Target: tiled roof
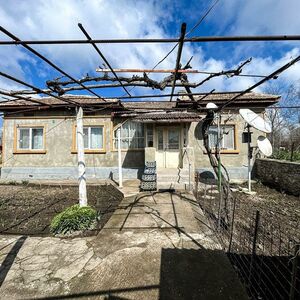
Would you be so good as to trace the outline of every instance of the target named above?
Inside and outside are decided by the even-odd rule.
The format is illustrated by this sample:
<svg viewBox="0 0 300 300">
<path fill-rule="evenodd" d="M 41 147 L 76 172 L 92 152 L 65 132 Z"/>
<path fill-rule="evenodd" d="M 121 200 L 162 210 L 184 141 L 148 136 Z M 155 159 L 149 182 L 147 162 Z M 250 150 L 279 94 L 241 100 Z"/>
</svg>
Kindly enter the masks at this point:
<svg viewBox="0 0 300 300">
<path fill-rule="evenodd" d="M 106 102 L 105 100 L 102 100 L 98 98 L 89 96 L 73 96 L 69 95 L 67 96 L 61 96 L 61 97 L 76 103 L 80 105 L 90 105 L 105 104 Z M 29 101 L 23 100 L 19 100 L 15 101 L 9 101 L 1 102 L 0 100 L 0 107 L 17 106 L 38 106 L 42 104 L 40 104 Z M 64 105 L 68 104 L 68 103 L 56 98 L 52 97 L 46 97 L 36 98 L 32 97 L 32 100 L 37 100 L 35 101 L 41 102 L 46 105 Z M 110 99 L 106 101 L 112 104 L 112 102 L 116 102 L 117 104 L 118 100 L 116 99 Z"/>
<path fill-rule="evenodd" d="M 122 101 L 123 107 L 128 110 L 149 110 L 153 109 L 158 110 L 160 109 L 165 110 L 172 109 L 176 107 L 183 107 L 191 102 L 189 96 L 181 96 L 175 101 L 134 101 Z M 248 93 L 235 100 L 231 107 L 237 104 L 259 104 L 265 106 L 271 105 L 279 100 L 280 96 L 267 94 L 255 93 Z M 79 105 L 89 105 L 93 106 L 102 105 L 106 103 L 114 103 L 118 104 L 119 99 L 106 99 L 107 102 L 98 98 L 89 96 L 77 96 L 70 95 L 61 97 L 72 101 Z M 195 100 L 199 101 L 200 106 L 205 106 L 207 102 L 224 103 L 238 94 L 237 92 L 225 92 L 223 93 L 214 93 L 207 96 L 204 99 L 200 100 L 204 96 L 194 96 Z M 11 109 L 18 109 L 21 107 L 36 106 L 41 106 L 41 104 L 23 100 L 18 100 L 16 101 L 8 101 L 0 102 L 0 110 Z M 56 98 L 48 97 L 41 98 L 31 98 L 37 101 L 41 102 L 46 105 L 52 105 L 64 107 L 67 103 Z"/>
<path fill-rule="evenodd" d="M 188 121 L 186 120 L 195 121 L 200 121 L 201 117 L 197 113 L 189 112 L 157 112 L 153 113 L 146 113 L 139 115 L 133 119 L 144 122 L 151 121 L 165 121 L 163 120 L 170 121 L 183 121 L 181 120 Z"/>
</svg>

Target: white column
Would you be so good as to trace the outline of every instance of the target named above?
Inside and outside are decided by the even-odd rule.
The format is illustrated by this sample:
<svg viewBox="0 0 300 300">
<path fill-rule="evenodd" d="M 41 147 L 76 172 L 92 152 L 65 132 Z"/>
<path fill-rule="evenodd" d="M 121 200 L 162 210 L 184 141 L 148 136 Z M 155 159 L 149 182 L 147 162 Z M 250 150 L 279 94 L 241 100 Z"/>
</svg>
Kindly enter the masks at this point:
<svg viewBox="0 0 300 300">
<path fill-rule="evenodd" d="M 250 125 L 247 126 L 248 138 L 248 192 L 252 193 L 251 192 L 251 147 L 250 140 L 251 136 L 250 131 Z"/>
<path fill-rule="evenodd" d="M 83 127 L 83 110 L 80 106 L 77 110 L 77 115 L 76 119 L 77 123 L 77 142 L 78 164 L 78 171 L 79 193 L 79 203 L 81 207 L 83 206 L 87 206 L 87 202 L 86 183 L 85 164 L 84 155 L 84 148 Z"/>
<path fill-rule="evenodd" d="M 119 188 L 122 188 L 123 186 L 122 169 L 122 158 L 121 154 L 122 156 L 121 149 L 121 136 L 122 124 L 117 131 L 118 133 L 118 165 L 119 181 Z"/>
</svg>

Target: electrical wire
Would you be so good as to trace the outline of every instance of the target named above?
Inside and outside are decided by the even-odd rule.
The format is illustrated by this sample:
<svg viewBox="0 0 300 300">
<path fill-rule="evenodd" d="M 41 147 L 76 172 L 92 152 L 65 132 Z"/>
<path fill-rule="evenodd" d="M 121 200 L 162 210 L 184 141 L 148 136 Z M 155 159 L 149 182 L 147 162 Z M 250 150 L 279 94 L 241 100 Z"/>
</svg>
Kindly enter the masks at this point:
<svg viewBox="0 0 300 300">
<path fill-rule="evenodd" d="M 217 5 L 220 0 L 216 0 L 207 10 L 205 13 L 192 28 L 188 32 L 185 36 L 187 36 L 193 32 L 205 19 L 216 5 Z M 176 49 L 179 43 L 178 41 L 169 52 L 151 69 L 153 70 L 159 65 L 166 59 L 167 59 L 170 54 Z M 136 87 L 131 87 L 133 88 L 129 89 L 129 93 L 130 92 Z M 121 95 L 124 96 L 125 94 Z M 147 74 L 149 74 L 148 72 Z"/>
</svg>

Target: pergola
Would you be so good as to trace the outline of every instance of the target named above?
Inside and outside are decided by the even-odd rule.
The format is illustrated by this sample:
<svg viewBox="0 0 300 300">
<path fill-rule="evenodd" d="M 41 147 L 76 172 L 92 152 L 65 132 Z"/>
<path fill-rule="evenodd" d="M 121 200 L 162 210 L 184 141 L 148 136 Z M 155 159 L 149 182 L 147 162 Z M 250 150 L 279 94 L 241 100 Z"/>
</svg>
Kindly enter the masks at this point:
<svg viewBox="0 0 300 300">
<path fill-rule="evenodd" d="M 63 75 L 67 80 L 56 79 L 47 81 L 47 89 L 40 88 L 17 78 L 12 75 L 0 71 L 1 76 L 29 88 L 25 90 L 7 91 L 1 89 L 0 94 L 5 101 L 27 101 L 37 104 L 33 108 L 10 113 L 17 113 L 50 108 L 54 106 L 41 101 L 34 95 L 46 95 L 57 99 L 65 103 L 64 108 L 76 107 L 77 115 L 77 129 L 79 184 L 79 199 L 81 205 L 87 205 L 83 136 L 83 109 L 89 109 L 89 105 L 79 105 L 70 98 L 62 96 L 72 91 L 83 90 L 99 100 L 99 105 L 104 109 L 115 103 L 115 98 L 119 102 L 128 99 L 150 99 L 168 97 L 170 101 L 183 94 L 175 93 L 175 87 L 182 87 L 187 91 L 184 95 L 189 97 L 191 103 L 197 108 L 197 103 L 215 92 L 215 89 L 203 94 L 191 90 L 203 85 L 213 78 L 221 76 L 233 77 L 238 76 L 244 76 L 258 78 L 257 82 L 244 90 L 239 91 L 226 101 L 215 108 L 207 110 L 207 115 L 203 122 L 204 134 L 213 122 L 215 114 L 219 113 L 242 96 L 270 80 L 275 79 L 283 72 L 300 60 L 300 55 L 267 75 L 255 74 L 242 74 L 243 67 L 251 62 L 251 57 L 235 69 L 212 72 L 191 69 L 190 63 L 192 58 L 183 66 L 180 61 L 184 50 L 184 44 L 191 43 L 229 42 L 270 41 L 300 41 L 300 35 L 252 36 L 219 36 L 187 37 L 186 24 L 182 23 L 179 38 L 150 39 L 144 38 L 120 39 L 102 39 L 92 38 L 82 24 L 77 24 L 86 39 L 76 40 L 22 40 L 0 25 L 0 31 L 6 35 L 10 40 L 0 41 L 0 46 L 8 45 L 22 47 Z M 33 45 L 71 45 L 90 44 L 108 68 L 96 70 L 103 73 L 105 75 L 94 77 L 87 76 L 82 79 L 77 79 L 34 48 Z M 176 43 L 172 50 L 152 69 L 141 70 L 137 69 L 114 69 L 98 47 L 103 44 L 144 44 L 146 43 Z M 173 70 L 154 70 L 176 47 L 177 51 L 176 63 Z M 132 95 L 127 87 L 145 87 L 162 91 L 171 87 L 171 93 Z M 93 90 L 100 90 L 106 88 L 122 88 L 127 96 L 105 98 Z M 206 74 L 207 77 L 198 82 L 191 83 L 188 79 L 188 74 Z M 160 82 L 149 77 L 150 73 L 170 73 Z M 204 143 L 212 165 L 214 160 L 220 160 L 218 153 L 213 156 L 204 138 Z M 122 187 L 122 173 L 120 165 L 121 154 L 120 149 L 120 133 L 119 136 L 119 173 L 120 183 Z M 118 76 L 121 72 L 132 73 L 143 73 L 143 76 L 134 75 L 130 77 Z M 224 193 L 228 195 L 230 191 L 224 177 L 221 182 L 225 184 Z M 200 100 L 194 97 L 201 95 Z"/>
</svg>

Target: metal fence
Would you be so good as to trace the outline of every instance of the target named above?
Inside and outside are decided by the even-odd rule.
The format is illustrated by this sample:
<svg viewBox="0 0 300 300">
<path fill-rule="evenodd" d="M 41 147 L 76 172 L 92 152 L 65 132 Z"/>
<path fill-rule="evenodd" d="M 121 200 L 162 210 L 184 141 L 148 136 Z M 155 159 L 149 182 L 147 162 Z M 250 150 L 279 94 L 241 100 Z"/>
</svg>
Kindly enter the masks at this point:
<svg viewBox="0 0 300 300">
<path fill-rule="evenodd" d="M 213 179 L 207 180 L 201 180 L 197 175 L 196 180 L 195 195 L 202 209 L 210 222 L 227 254 L 230 261 L 238 273 L 247 290 L 248 294 L 251 299 L 300 299 L 300 255 L 299 246 L 300 236 L 298 219 L 286 213 L 282 213 L 286 207 L 276 208 L 271 210 L 262 206 L 258 209 L 248 201 L 243 200 L 239 197 L 239 193 L 235 193 L 233 198 L 227 203 L 226 218 L 220 212 L 220 199 L 216 183 Z"/>
</svg>

